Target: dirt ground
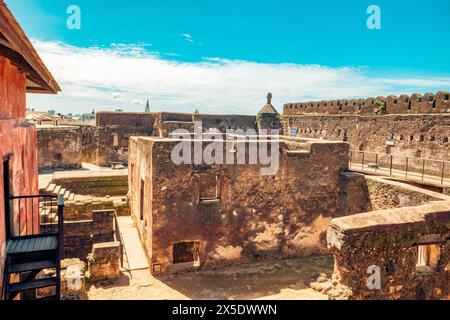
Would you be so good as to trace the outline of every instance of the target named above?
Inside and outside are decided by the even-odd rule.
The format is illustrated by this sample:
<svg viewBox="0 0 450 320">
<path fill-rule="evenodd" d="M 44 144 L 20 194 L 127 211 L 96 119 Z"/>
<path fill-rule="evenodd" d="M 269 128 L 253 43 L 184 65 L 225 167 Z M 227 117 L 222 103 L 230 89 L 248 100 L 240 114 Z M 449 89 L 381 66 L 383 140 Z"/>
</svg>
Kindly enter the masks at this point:
<svg viewBox="0 0 450 320">
<path fill-rule="evenodd" d="M 212 300 L 221 299 L 230 300 L 237 299 L 242 300 L 257 299 L 320 300 L 328 297 L 309 288 L 308 284 L 316 279 L 321 272 L 330 276 L 333 270 L 333 256 L 312 256 L 308 257 L 280 260 L 260 261 L 244 264 L 218 268 L 213 270 L 203 271 L 193 273 L 175 274 L 156 278 L 151 275 L 148 269 L 135 270 L 130 272 L 124 270 L 120 277 L 111 281 L 104 281 L 93 284 L 88 288 L 88 297 L 92 300 L 166 300 L 179 299 Z"/>
</svg>

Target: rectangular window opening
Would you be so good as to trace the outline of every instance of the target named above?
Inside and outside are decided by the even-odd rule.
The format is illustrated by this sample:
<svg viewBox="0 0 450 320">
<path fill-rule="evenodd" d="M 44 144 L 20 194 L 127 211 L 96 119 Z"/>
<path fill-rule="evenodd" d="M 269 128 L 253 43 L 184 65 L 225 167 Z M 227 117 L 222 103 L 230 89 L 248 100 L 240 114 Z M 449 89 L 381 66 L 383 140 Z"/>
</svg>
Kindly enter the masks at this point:
<svg viewBox="0 0 450 320">
<path fill-rule="evenodd" d="M 200 245 L 201 245 L 200 241 L 184 241 L 173 244 L 173 264 L 191 263 L 195 267 L 200 267 Z"/>
<path fill-rule="evenodd" d="M 218 175 L 210 174 L 200 174 L 200 203 L 205 203 L 216 202 L 220 200 L 220 185 L 219 180 L 220 180 Z"/>
</svg>

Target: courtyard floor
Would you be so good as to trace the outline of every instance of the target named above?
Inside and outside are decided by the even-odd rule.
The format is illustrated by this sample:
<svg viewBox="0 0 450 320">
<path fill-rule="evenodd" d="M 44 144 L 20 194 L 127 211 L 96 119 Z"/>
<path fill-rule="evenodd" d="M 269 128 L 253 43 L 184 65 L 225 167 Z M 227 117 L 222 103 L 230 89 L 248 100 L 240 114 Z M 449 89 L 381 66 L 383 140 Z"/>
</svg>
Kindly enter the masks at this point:
<svg viewBox="0 0 450 320">
<path fill-rule="evenodd" d="M 296 300 L 326 300 L 327 296 L 310 289 L 308 284 L 316 280 L 321 273 L 331 275 L 333 271 L 333 256 L 316 256 L 278 260 L 266 260 L 217 268 L 212 270 L 155 277 L 151 276 L 137 232 L 130 217 L 119 217 L 119 223 L 129 263 L 125 260 L 125 267 L 131 270 L 123 270 L 119 278 L 109 281 L 103 281 L 91 284 L 88 290 L 88 297 L 92 300 L 161 300 L 192 299 L 197 300 L 234 299 L 245 300 L 249 299 Z"/>
<path fill-rule="evenodd" d="M 103 281 L 91 285 L 88 291 L 89 300 L 170 300 L 175 299 L 214 300 L 219 299 L 232 300 L 236 299 L 243 300 L 251 299 L 292 300 L 326 300 L 328 297 L 309 288 L 308 284 L 313 281 L 323 272 L 330 276 L 333 268 L 333 259 L 329 256 L 312 256 L 312 257 L 256 262 L 191 273 L 169 275 L 156 278 L 151 275 L 148 269 L 131 271 L 131 275 L 125 270 L 118 279 L 110 281 Z"/>
</svg>

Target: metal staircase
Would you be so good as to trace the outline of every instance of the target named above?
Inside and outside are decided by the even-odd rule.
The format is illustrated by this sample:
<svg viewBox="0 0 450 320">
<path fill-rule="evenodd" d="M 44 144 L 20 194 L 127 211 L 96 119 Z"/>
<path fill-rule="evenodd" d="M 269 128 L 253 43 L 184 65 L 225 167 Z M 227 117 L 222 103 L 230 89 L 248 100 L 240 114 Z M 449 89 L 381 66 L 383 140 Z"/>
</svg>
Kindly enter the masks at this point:
<svg viewBox="0 0 450 320">
<path fill-rule="evenodd" d="M 13 216 L 16 223 L 11 223 L 7 240 L 7 252 L 5 274 L 4 299 L 9 300 L 19 299 L 26 300 L 59 300 L 61 296 L 61 260 L 63 256 L 63 216 L 64 200 L 63 195 L 50 195 L 48 196 L 30 196 L 10 197 L 8 212 Z"/>
</svg>

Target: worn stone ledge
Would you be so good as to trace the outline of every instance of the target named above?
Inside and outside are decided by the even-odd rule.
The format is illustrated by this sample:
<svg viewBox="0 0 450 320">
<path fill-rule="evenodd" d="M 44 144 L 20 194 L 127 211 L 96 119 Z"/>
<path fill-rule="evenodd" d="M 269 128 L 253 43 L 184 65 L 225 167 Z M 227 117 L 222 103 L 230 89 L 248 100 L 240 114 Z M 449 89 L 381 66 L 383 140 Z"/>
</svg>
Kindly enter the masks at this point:
<svg viewBox="0 0 450 320">
<path fill-rule="evenodd" d="M 445 224 L 450 223 L 450 201 L 444 201 L 440 202 L 436 202 L 421 206 L 382 210 L 333 219 L 329 227 L 340 233 L 348 234 L 364 232 L 370 230 L 374 231 L 391 230 L 395 230 L 397 225 L 403 228 L 406 225 L 413 225 L 424 222 L 431 219 L 437 218 L 441 221 L 440 224 Z"/>
</svg>

